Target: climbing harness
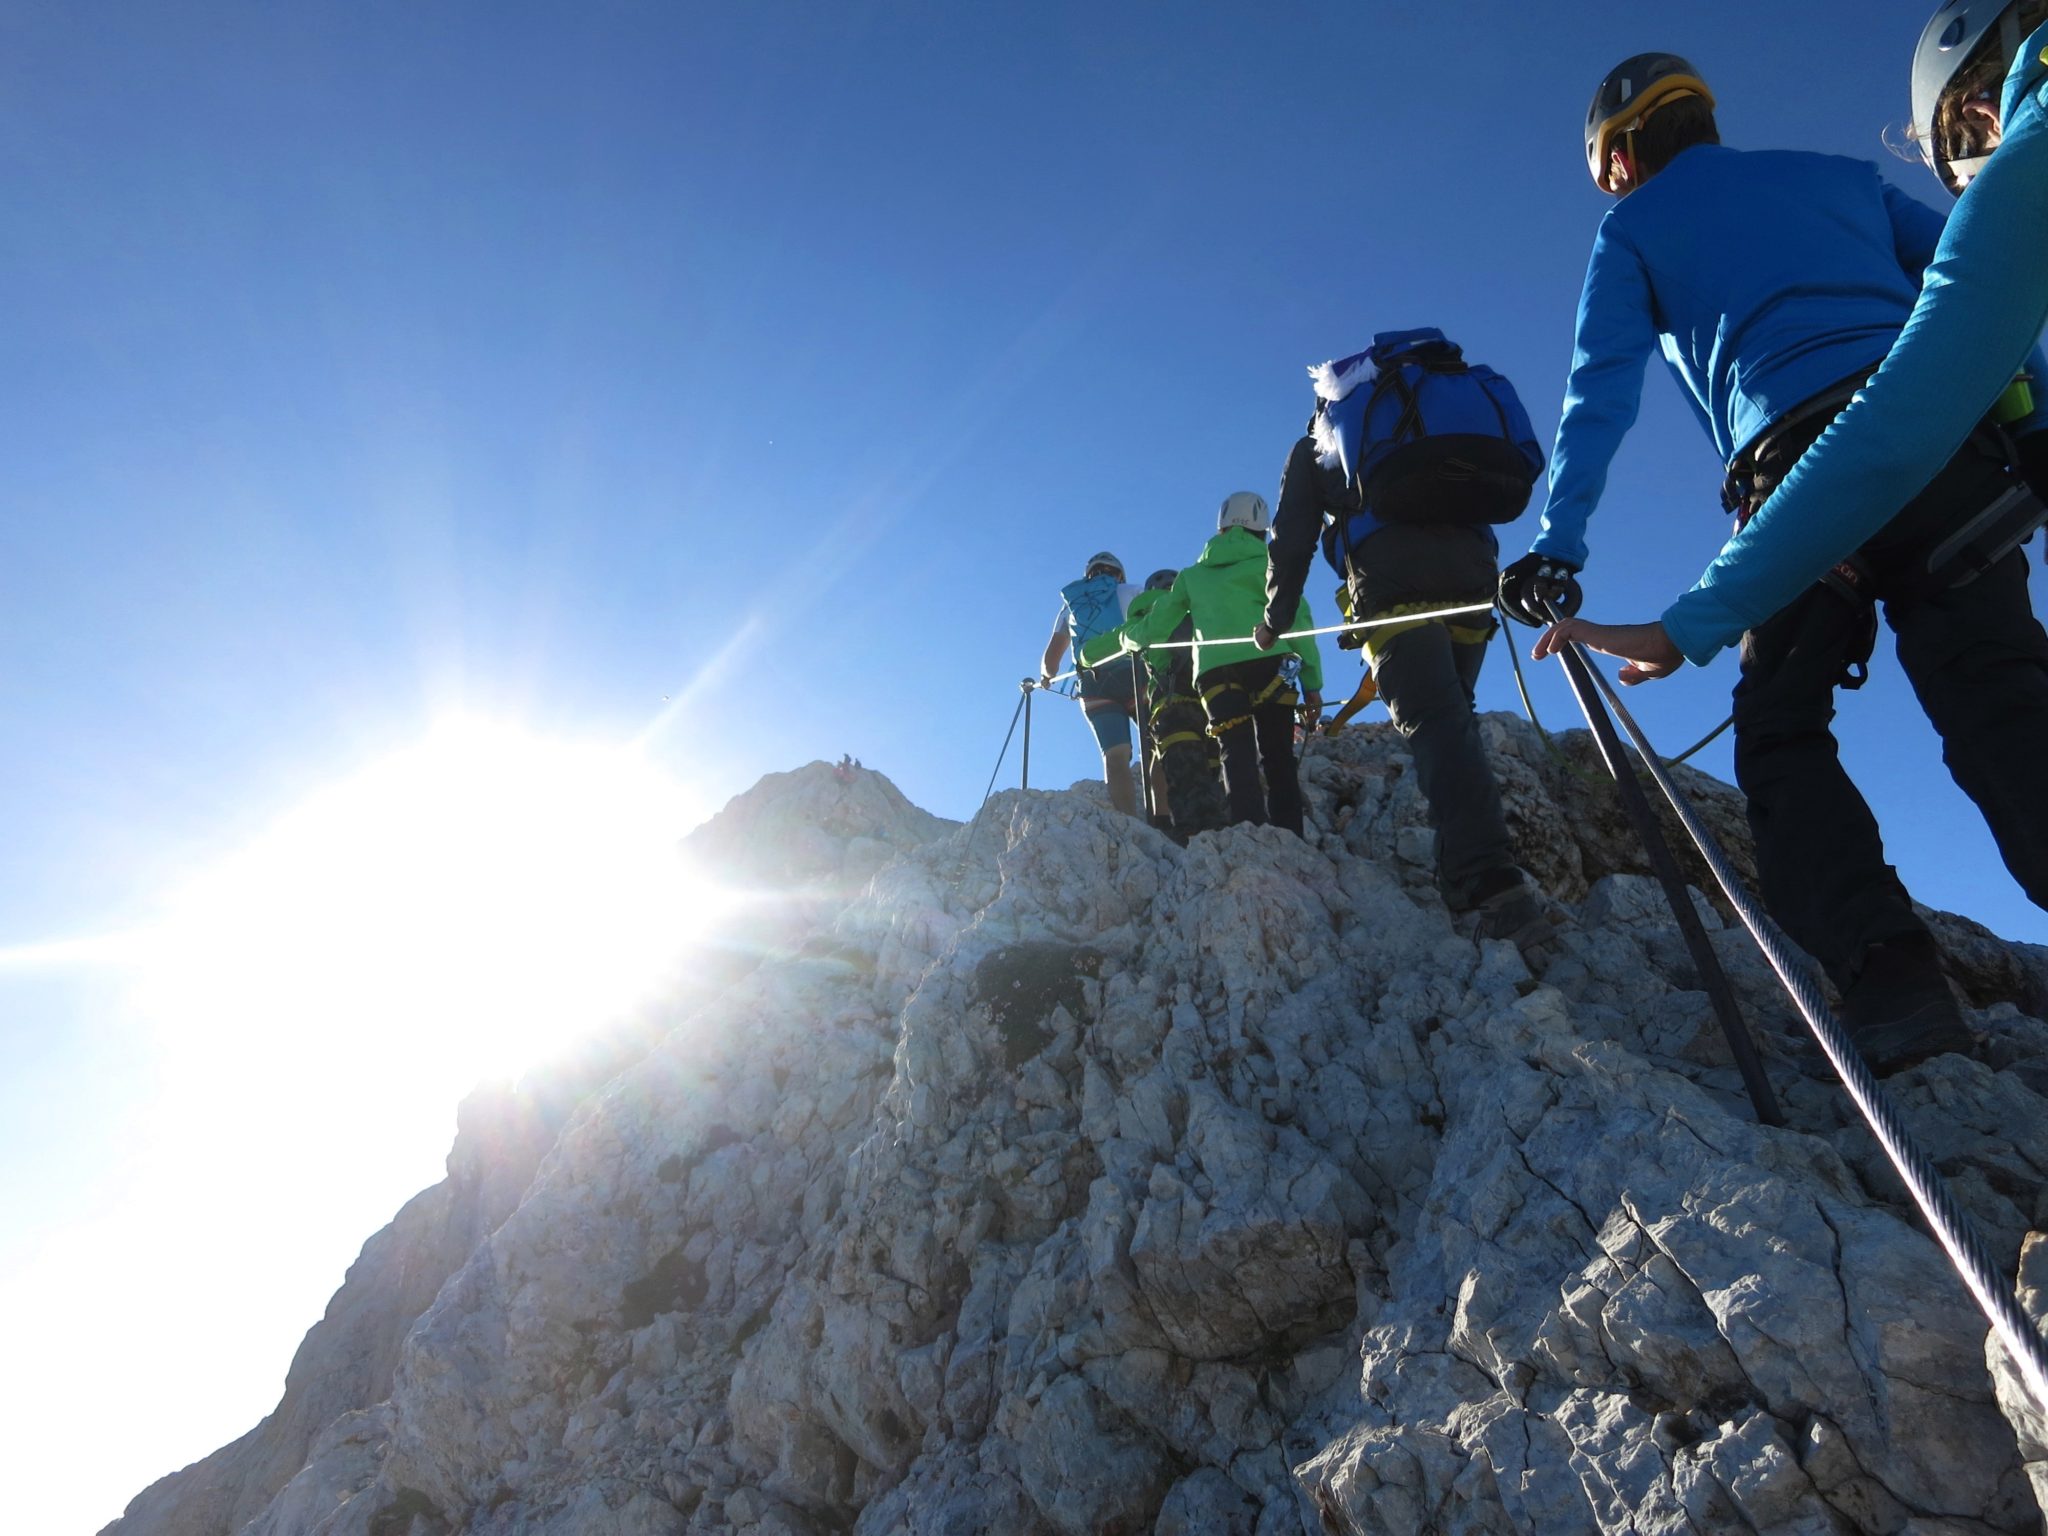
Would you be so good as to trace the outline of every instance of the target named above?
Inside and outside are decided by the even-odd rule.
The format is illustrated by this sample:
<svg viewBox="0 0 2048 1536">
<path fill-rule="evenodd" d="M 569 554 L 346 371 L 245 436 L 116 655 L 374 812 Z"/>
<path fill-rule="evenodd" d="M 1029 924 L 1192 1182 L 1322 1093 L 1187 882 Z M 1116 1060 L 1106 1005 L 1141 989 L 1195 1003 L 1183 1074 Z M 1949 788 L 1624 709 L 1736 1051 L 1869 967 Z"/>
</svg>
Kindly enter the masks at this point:
<svg viewBox="0 0 2048 1536">
<path fill-rule="evenodd" d="M 1378 686 L 1373 673 L 1368 670 L 1350 699 L 1332 716 L 1326 721 L 1319 719 L 1310 728 L 1310 740 L 1318 732 L 1333 736 L 1339 734 L 1353 717 L 1378 698 Z"/>
<path fill-rule="evenodd" d="M 1362 637 L 1359 648 L 1364 651 L 1369 665 L 1377 665 L 1387 647 L 1404 635 L 1433 623 L 1441 623 L 1454 644 L 1485 644 L 1500 626 L 1490 601 L 1484 606 L 1485 622 L 1463 624 L 1446 621 L 1427 603 L 1397 605 L 1384 610 L 1371 622 L 1376 627 Z"/>
<path fill-rule="evenodd" d="M 1738 879 L 1723 849 L 1670 777 L 1647 738 L 1606 677 L 1591 666 L 1578 644 L 1567 642 L 1559 652 L 1586 716 L 1599 736 L 1596 714 L 1611 737 L 1613 727 L 1593 690 L 1604 698 L 1738 915 L 1778 977 L 1959 1274 L 2013 1360 L 2034 1403 L 2048 1412 L 2048 1347 L 1999 1275 L 1978 1233 L 1930 1161 L 1911 1136 L 1895 1104 L 1879 1084 L 1826 1003 L 1818 976 Z"/>
<path fill-rule="evenodd" d="M 1959 527 L 1930 553 L 1926 562 L 1926 579 L 1932 587 L 1945 588 L 1968 584 L 1998 563 L 2007 554 L 2027 542 L 2048 520 L 2048 509 L 2023 482 L 2007 489 L 1998 499 Z"/>
<path fill-rule="evenodd" d="M 1249 693 L 1245 685 L 1233 679 L 1214 684 L 1202 690 L 1200 695 L 1204 709 L 1210 715 L 1207 734 L 1219 740 L 1231 730 L 1251 725 L 1257 710 L 1280 699 L 1291 712 L 1298 697 L 1282 672 L 1277 674 L 1255 693 Z M 1215 718 L 1214 710 L 1235 707 L 1241 712 L 1220 719 Z"/>
<path fill-rule="evenodd" d="M 2033 399 L 2030 378 L 2021 373 L 1971 433 L 1967 444 L 1981 455 L 2004 466 L 2016 481 L 1931 549 L 1920 571 L 1905 579 L 1905 586 L 1887 596 L 1938 591 L 1968 584 L 2026 542 L 2048 521 L 2048 508 L 2024 479 L 2008 425 L 2030 413 Z M 1736 516 L 1738 532 L 1763 507 L 1774 490 L 1872 376 L 1865 369 L 1793 408 L 1739 455 L 1729 469 L 1721 490 L 1722 506 Z M 1821 577 L 1821 583 L 1861 609 L 1861 626 L 1840 686 L 1862 687 L 1877 634 L 1875 577 L 1859 554 L 1852 554 Z"/>
</svg>

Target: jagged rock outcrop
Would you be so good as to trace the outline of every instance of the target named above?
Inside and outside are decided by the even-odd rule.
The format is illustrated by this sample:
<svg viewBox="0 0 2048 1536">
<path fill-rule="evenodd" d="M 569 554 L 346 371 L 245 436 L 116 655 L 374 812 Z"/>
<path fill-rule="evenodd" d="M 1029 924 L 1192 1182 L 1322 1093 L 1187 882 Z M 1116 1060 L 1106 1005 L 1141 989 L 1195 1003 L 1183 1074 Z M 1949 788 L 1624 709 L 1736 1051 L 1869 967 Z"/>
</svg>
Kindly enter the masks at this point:
<svg viewBox="0 0 2048 1536">
<path fill-rule="evenodd" d="M 403 1347 L 310 1408 L 150 1490 L 112 1530 L 122 1536 L 583 1536 L 1249 1532 L 2034 1532 L 2048 1488 L 2045 1431 L 1840 1093 L 1801 1064 L 1799 1025 L 1745 938 L 1707 907 L 1714 942 L 1760 1036 L 1791 1125 L 1755 1125 L 1682 944 L 1607 789 L 1567 771 L 1513 720 L 1485 725 L 1527 860 L 1574 917 L 1536 975 L 1511 947 L 1462 938 L 1431 888 L 1425 816 L 1399 739 L 1381 728 L 1316 745 L 1305 764 L 1311 839 L 1245 827 L 1178 846 L 1110 810 L 1093 790 L 1002 794 L 967 828 L 924 817 L 872 773 L 843 784 L 823 764 L 763 783 L 695 840 L 747 885 L 797 890 L 748 940 L 758 965 L 675 1001 L 659 1039 L 602 1063 L 533 1168 L 507 1155 L 501 1181 L 522 1186 L 449 1233 L 401 1239 L 450 1259 L 427 1301 L 360 1263 L 342 1294 L 387 1295 L 374 1337 Z M 1981 1060 L 1945 1056 L 1892 1080 L 1902 1109 L 2006 1263 L 2026 1262 L 2037 1315 L 2048 1257 L 2048 1051 L 2044 954 L 1943 918 L 1947 956 L 1992 1042 Z M 250 1443 L 303 1466 L 267 1490 L 244 1468 L 232 1500 L 207 1501 L 208 1468 Z M 1743 840 L 1739 798 L 1695 774 L 1688 783 L 1732 846 Z M 293 1376 L 332 1347 L 316 1328 Z"/>
</svg>

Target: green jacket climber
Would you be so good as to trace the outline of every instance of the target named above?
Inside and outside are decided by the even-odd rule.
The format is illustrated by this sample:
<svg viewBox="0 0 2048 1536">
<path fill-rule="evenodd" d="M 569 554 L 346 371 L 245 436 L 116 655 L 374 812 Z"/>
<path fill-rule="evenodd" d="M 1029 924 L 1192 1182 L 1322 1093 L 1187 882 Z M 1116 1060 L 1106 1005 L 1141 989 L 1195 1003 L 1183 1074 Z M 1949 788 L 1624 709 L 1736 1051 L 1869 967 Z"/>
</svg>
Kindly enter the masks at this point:
<svg viewBox="0 0 2048 1536">
<path fill-rule="evenodd" d="M 1248 638 L 1263 618 L 1266 598 L 1267 543 L 1261 535 L 1243 527 L 1226 527 L 1207 542 L 1197 563 L 1183 569 L 1171 588 L 1140 614 L 1135 602 L 1128 620 L 1118 633 L 1122 648 L 1135 651 L 1168 639 L 1182 619 L 1191 616 L 1195 627 L 1195 673 L 1198 678 L 1218 667 L 1274 654 L 1259 651 Z M 1320 692 L 1323 679 L 1319 650 L 1313 636 L 1279 642 L 1276 651 L 1292 651 L 1302 658 L 1301 686 L 1305 692 Z M 1314 624 L 1306 598 L 1299 600 L 1293 628 L 1308 629 Z"/>
</svg>

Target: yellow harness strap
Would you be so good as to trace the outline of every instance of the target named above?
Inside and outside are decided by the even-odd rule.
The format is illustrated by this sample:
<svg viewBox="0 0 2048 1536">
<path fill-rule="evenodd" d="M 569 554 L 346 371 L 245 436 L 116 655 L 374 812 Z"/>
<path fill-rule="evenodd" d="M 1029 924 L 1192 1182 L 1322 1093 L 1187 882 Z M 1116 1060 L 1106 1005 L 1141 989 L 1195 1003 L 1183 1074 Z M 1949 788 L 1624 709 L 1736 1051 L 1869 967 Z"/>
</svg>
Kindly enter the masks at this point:
<svg viewBox="0 0 2048 1536">
<path fill-rule="evenodd" d="M 2011 425 L 2032 415 L 2034 410 L 2034 395 L 2030 378 L 2022 373 L 2011 382 L 1995 403 L 1991 415 L 2002 426 Z"/>
<path fill-rule="evenodd" d="M 1245 713 L 1209 723 L 1207 734 L 1218 739 L 1228 732 L 1253 723 L 1253 711 L 1279 699 L 1289 710 L 1295 706 L 1299 695 L 1277 673 L 1274 678 L 1254 696 L 1248 699 Z M 1219 697 L 1232 692 L 1244 694 L 1243 685 L 1227 680 L 1202 691 L 1205 707 Z"/>
<path fill-rule="evenodd" d="M 1497 624 L 1489 617 L 1483 625 L 1457 623 L 1442 619 L 1418 619 L 1410 623 L 1385 624 L 1366 632 L 1364 648 L 1370 665 L 1376 666 L 1380 657 L 1393 640 L 1426 624 L 1442 623 L 1455 643 L 1486 644 L 1496 631 Z M 1421 613 L 1445 606 L 1443 599 L 1394 605 L 1371 616 L 1375 620 L 1394 618 L 1406 613 Z"/>
<path fill-rule="evenodd" d="M 1335 736 L 1340 733 L 1352 718 L 1377 698 L 1378 694 L 1377 682 L 1368 670 L 1352 697 L 1323 727 L 1325 735 Z"/>
</svg>

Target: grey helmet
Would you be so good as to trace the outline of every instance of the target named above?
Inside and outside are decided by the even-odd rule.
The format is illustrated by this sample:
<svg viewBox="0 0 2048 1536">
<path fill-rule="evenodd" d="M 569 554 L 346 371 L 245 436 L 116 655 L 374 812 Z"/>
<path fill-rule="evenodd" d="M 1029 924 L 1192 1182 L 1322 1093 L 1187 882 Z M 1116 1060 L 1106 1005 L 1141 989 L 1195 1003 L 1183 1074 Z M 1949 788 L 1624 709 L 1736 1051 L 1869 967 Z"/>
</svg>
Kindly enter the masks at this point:
<svg viewBox="0 0 2048 1536">
<path fill-rule="evenodd" d="M 1238 491 L 1231 494 L 1224 499 L 1219 510 L 1217 526 L 1219 532 L 1234 527 L 1242 527 L 1263 535 L 1270 527 L 1270 514 L 1266 501 L 1254 492 Z"/>
<path fill-rule="evenodd" d="M 1679 96 L 1702 96 L 1710 108 L 1716 104 L 1712 93 L 1697 70 L 1686 59 L 1671 53 L 1653 52 L 1632 56 L 1613 68 L 1598 85 L 1588 109 L 1585 128 L 1585 149 L 1589 173 L 1603 191 L 1613 192 L 1606 173 L 1615 137 L 1634 128 L 1655 108 Z"/>
<path fill-rule="evenodd" d="M 1163 591 L 1170 590 L 1180 573 L 1173 568 L 1163 568 L 1152 573 L 1144 584 L 1144 590 L 1153 591 Z"/>
<path fill-rule="evenodd" d="M 1120 583 L 1126 580 L 1126 573 L 1122 563 L 1112 552 L 1100 551 L 1090 557 L 1084 569 L 1084 579 L 1105 572 L 1113 574 Z"/>
<path fill-rule="evenodd" d="M 1923 160 L 1955 196 L 1982 167 L 1984 155 L 1947 161 L 1940 156 L 1934 133 L 1937 111 L 1956 79 L 1987 43 L 1999 49 L 2008 65 L 2020 47 L 2019 0 L 1946 0 L 1928 21 L 1915 52 L 1911 80 L 1913 134 Z"/>
</svg>

